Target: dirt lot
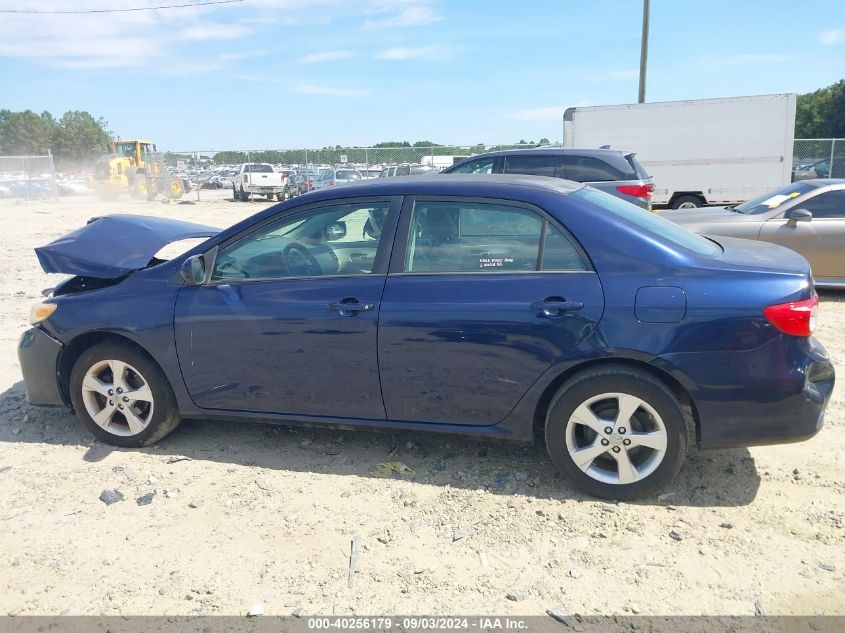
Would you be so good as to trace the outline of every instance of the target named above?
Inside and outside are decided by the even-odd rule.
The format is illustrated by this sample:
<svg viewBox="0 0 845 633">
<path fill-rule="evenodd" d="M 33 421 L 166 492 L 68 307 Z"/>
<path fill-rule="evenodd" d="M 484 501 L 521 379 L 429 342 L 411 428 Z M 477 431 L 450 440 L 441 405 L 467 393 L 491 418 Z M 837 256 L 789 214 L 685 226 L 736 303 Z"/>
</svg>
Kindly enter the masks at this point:
<svg viewBox="0 0 845 633">
<path fill-rule="evenodd" d="M 265 203 L 244 204 L 203 192 L 204 201 L 191 205 L 126 201 L 108 204 L 80 198 L 18 204 L 1 200 L 2 231 L 0 258 L 0 614 L 244 614 L 258 602 L 267 614 L 438 613 L 541 614 L 552 607 L 569 613 L 718 614 L 845 614 L 845 392 L 839 380 L 823 431 L 809 442 L 785 446 L 692 453 L 678 482 L 658 496 L 636 504 L 606 504 L 582 497 L 556 476 L 542 448 L 492 445 L 430 435 L 310 430 L 236 423 L 187 422 L 157 447 L 120 451 L 94 441 L 68 412 L 27 407 L 15 349 L 31 305 L 54 280 L 40 270 L 32 249 L 85 223 L 89 217 L 114 212 L 160 215 L 226 226 L 264 207 Z M 845 294 L 824 294 L 819 335 L 845 378 Z M 415 474 L 380 480 L 369 473 L 394 449 Z M 361 546 L 352 588 L 347 587 L 350 541 L 357 536 Z M 103 489 L 119 489 L 127 500 L 107 506 L 98 499 Z M 155 491 L 151 504 L 137 505 L 136 497 Z"/>
</svg>

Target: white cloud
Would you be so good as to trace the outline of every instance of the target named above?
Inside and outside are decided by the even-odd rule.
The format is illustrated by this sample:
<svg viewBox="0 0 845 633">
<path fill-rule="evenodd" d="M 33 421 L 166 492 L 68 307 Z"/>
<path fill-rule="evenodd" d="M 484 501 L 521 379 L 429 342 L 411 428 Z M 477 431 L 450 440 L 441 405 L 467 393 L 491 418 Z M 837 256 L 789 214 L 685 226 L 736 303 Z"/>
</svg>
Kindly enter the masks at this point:
<svg viewBox="0 0 845 633">
<path fill-rule="evenodd" d="M 612 70 L 602 73 L 598 73 L 589 77 L 590 81 L 597 83 L 623 82 L 637 79 L 639 75 L 639 70 L 635 68 L 623 69 Z"/>
<path fill-rule="evenodd" d="M 822 45 L 830 45 L 845 42 L 845 28 L 837 28 L 821 32 L 819 38 Z"/>
<path fill-rule="evenodd" d="M 366 19 L 364 23 L 364 28 L 377 29 L 381 29 L 422 26 L 434 23 L 443 19 L 428 6 L 400 6 L 394 10 L 385 10 L 384 12 L 389 13 L 386 17 L 374 19 Z"/>
<path fill-rule="evenodd" d="M 531 122 L 544 121 L 562 121 L 562 116 L 567 106 L 548 106 L 546 107 L 541 107 L 521 109 L 513 113 L 513 118 L 523 121 Z"/>
<path fill-rule="evenodd" d="M 236 39 L 247 36 L 252 32 L 250 28 L 239 24 L 204 23 L 206 24 L 195 24 L 183 30 L 180 34 L 182 38 L 195 41 L 232 39 Z"/>
<path fill-rule="evenodd" d="M 345 59 L 352 57 L 353 53 L 349 51 L 337 50 L 339 51 L 327 51 L 318 53 L 314 53 L 306 55 L 297 59 L 298 63 L 309 64 Z"/>
<path fill-rule="evenodd" d="M 529 108 L 518 110 L 512 113 L 511 117 L 518 120 L 529 122 L 546 122 L 551 121 L 558 122 L 562 122 L 562 118 L 565 111 L 568 107 L 587 107 L 592 105 L 592 102 L 588 100 L 580 100 L 572 104 L 566 105 Z"/>
<path fill-rule="evenodd" d="M 263 56 L 267 54 L 267 51 L 260 49 L 230 53 L 222 53 L 216 57 L 221 62 L 244 60 Z"/>
<path fill-rule="evenodd" d="M 428 46 L 419 48 L 397 47 L 383 50 L 376 53 L 376 59 L 391 61 L 401 61 L 417 59 L 431 61 L 445 61 L 452 58 L 455 52 L 453 48 L 448 46 Z"/>
<path fill-rule="evenodd" d="M 784 62 L 790 60 L 790 55 L 779 53 L 747 53 L 728 56 L 719 56 L 708 58 L 705 61 L 709 64 L 717 66 L 734 66 L 759 65 Z"/>
<path fill-rule="evenodd" d="M 292 91 L 305 94 L 345 97 L 352 97 L 364 95 L 364 91 L 356 89 L 339 88 L 326 86 L 322 86 L 310 84 L 301 84 L 291 88 Z"/>
</svg>

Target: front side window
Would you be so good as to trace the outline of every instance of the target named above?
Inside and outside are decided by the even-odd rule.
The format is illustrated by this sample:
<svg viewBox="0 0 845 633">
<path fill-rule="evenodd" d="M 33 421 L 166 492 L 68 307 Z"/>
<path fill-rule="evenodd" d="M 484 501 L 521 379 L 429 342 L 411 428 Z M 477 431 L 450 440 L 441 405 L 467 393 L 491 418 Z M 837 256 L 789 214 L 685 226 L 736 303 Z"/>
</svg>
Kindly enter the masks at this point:
<svg viewBox="0 0 845 633">
<path fill-rule="evenodd" d="M 256 279 L 279 279 L 289 277 L 372 274 L 389 210 L 389 202 L 373 202 L 336 205 L 316 209 L 271 223 L 220 250 L 215 260 L 212 276 L 213 281 Z"/>
<path fill-rule="evenodd" d="M 845 218 L 845 190 L 824 192 L 798 204 L 798 207 L 806 209 L 812 213 L 814 219 L 836 218 L 837 219 Z"/>
<path fill-rule="evenodd" d="M 449 173 L 456 174 L 492 174 L 495 157 L 488 157 L 482 159 L 474 160 L 455 167 L 450 170 Z"/>
<path fill-rule="evenodd" d="M 504 272 L 520 272 L 541 270 L 586 270 L 577 251 L 562 233 L 537 214 L 529 210 L 501 205 L 470 202 L 421 202 L 415 204 L 412 215 L 404 271 L 417 273 Z"/>
</svg>

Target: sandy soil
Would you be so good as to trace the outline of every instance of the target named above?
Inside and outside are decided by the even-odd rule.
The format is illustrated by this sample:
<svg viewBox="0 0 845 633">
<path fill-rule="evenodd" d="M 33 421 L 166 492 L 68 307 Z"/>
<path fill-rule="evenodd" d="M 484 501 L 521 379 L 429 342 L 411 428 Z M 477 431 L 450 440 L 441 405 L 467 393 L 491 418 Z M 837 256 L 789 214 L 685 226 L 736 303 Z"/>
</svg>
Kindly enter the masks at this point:
<svg viewBox="0 0 845 633">
<path fill-rule="evenodd" d="M 141 450 L 120 450 L 95 442 L 68 411 L 31 409 L 25 403 L 15 348 L 31 305 L 54 280 L 40 270 L 32 249 L 85 223 L 89 217 L 114 212 L 162 215 L 226 227 L 267 205 L 231 202 L 223 192 L 205 193 L 196 205 L 123 201 L 108 204 L 82 198 L 26 203 L 0 201 L 2 236 L 0 247 L 0 580 L 0 614 L 244 614 L 258 602 L 268 614 L 435 613 L 543 614 L 549 608 L 571 613 L 716 614 L 845 614 L 845 399 L 841 380 L 836 389 L 823 432 L 809 442 L 785 446 L 692 453 L 677 483 L 658 496 L 636 504 L 606 504 L 582 497 L 555 475 L 542 448 L 493 445 L 428 435 L 315 430 L 216 422 L 187 422 L 158 446 Z M 825 293 L 818 334 L 845 377 L 845 295 Z M 397 446 L 399 459 L 417 472 L 394 479 L 377 479 L 369 473 Z M 357 571 L 348 587 L 350 542 L 356 536 L 360 543 Z M 104 489 L 119 489 L 127 500 L 107 506 L 97 498 Z M 136 497 L 155 491 L 151 504 L 138 506 Z"/>
</svg>

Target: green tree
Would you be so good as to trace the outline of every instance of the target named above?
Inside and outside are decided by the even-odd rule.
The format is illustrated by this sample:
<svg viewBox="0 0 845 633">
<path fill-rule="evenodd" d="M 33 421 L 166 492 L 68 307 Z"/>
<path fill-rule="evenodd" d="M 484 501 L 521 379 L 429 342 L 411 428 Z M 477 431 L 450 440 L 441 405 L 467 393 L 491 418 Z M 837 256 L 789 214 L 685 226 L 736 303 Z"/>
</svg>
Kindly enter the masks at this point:
<svg viewBox="0 0 845 633">
<path fill-rule="evenodd" d="M 538 141 L 539 146 L 540 145 L 548 145 L 551 143 L 549 139 L 544 137 Z"/>
<path fill-rule="evenodd" d="M 96 120 L 90 113 L 83 111 L 67 111 L 60 119 L 54 135 L 54 153 L 58 158 L 74 162 L 81 162 L 89 160 L 105 152 L 111 137 L 107 129 L 108 124 L 101 118 Z"/>
<path fill-rule="evenodd" d="M 845 78 L 827 87 L 797 97 L 796 115 L 795 138 L 814 138 L 845 137 Z"/>
<path fill-rule="evenodd" d="M 46 154 L 52 147 L 56 129 L 56 123 L 53 117 L 46 111 L 39 115 L 29 110 L 21 112 L 13 112 L 3 109 L 0 113 L 0 154 L 19 155 Z"/>
</svg>

